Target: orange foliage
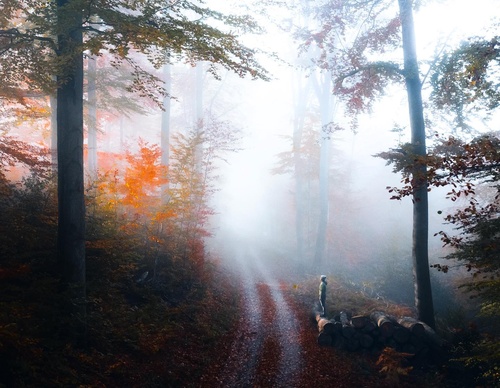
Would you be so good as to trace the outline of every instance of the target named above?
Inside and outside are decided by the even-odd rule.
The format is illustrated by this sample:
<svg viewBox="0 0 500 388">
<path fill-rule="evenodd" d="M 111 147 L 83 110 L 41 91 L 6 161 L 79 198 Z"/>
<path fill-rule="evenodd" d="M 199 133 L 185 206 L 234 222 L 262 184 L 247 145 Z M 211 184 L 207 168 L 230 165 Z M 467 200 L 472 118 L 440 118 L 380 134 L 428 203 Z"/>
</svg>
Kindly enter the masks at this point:
<svg viewBox="0 0 500 388">
<path fill-rule="evenodd" d="M 161 150 L 159 146 L 155 144 L 151 145 L 143 140 L 139 138 L 139 151 L 137 155 L 127 152 L 126 155 L 126 161 L 128 162 L 121 191 L 123 195 L 122 203 L 127 206 L 131 206 L 139 212 L 145 214 L 149 214 L 160 205 L 160 194 L 161 186 L 169 182 L 166 177 L 167 170 L 165 166 L 161 166 L 160 160 L 161 156 Z"/>
</svg>

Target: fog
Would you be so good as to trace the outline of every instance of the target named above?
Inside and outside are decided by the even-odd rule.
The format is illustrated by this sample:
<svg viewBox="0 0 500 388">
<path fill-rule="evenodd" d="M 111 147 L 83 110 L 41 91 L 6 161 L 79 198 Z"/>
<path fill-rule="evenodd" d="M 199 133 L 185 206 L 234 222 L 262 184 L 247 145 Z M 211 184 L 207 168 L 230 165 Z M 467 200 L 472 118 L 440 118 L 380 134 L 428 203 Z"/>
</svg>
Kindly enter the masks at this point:
<svg viewBox="0 0 500 388">
<path fill-rule="evenodd" d="M 387 187 L 399 185 L 400 178 L 383 160 L 373 156 L 409 140 L 409 121 L 405 89 L 401 86 L 391 87 L 373 107 L 372 113 L 359 116 L 356 131 L 349 129 L 350 120 L 340 103 L 335 102 L 333 122 L 341 124 L 345 129 L 331 133 L 329 170 L 330 184 L 326 254 L 321 265 L 313 265 L 314 249 L 318 207 L 316 198 L 311 199 L 305 219 L 305 247 L 302 257 L 298 255 L 295 219 L 295 179 L 293 173 L 277 174 L 273 171 L 283 163 L 282 155 L 291 152 L 297 94 L 305 77 L 294 66 L 298 59 L 297 45 L 288 34 L 269 21 L 287 20 L 287 15 L 281 14 L 259 19 L 268 29 L 267 35 L 243 38 L 246 44 L 278 55 L 279 60 L 262 54 L 260 60 L 270 73 L 270 81 L 254 81 L 221 71 L 221 80 L 215 80 L 207 72 L 203 80 L 203 116 L 207 122 L 211 117 L 224 122 L 241 136 L 237 152 L 228 153 L 218 164 L 216 190 L 211 201 L 215 214 L 210 221 L 207 245 L 212 258 L 229 266 L 238 265 L 243 261 L 254 261 L 260 270 L 270 269 L 268 276 L 278 276 L 279 270 L 286 275 L 292 270 L 300 276 L 326 273 L 355 285 L 368 284 L 379 293 L 391 279 L 392 291 L 385 289 L 387 296 L 412 304 L 413 293 L 411 255 L 412 205 L 410 197 L 400 201 L 391 200 Z M 465 37 L 480 33 L 492 16 L 492 12 L 475 12 L 472 19 L 469 0 L 451 0 L 423 6 L 415 15 L 417 46 L 423 74 L 428 70 L 429 61 L 445 41 L 452 46 Z M 101 120 L 98 150 L 120 152 L 135 150 L 139 137 L 159 145 L 161 112 L 151 104 L 144 106 L 149 115 L 130 114 L 129 117 L 111 114 Z M 175 64 L 173 68 L 172 133 L 185 131 L 195 125 L 196 109 L 195 105 L 196 83 L 193 68 L 185 64 Z M 445 189 L 430 192 L 429 260 L 431 264 L 438 262 L 447 254 L 435 233 L 447 227 L 438 211 L 446 212 L 452 205 L 444 199 Z M 322 135 L 319 108 L 313 92 L 307 96 L 307 122 L 304 128 L 317 133 L 316 145 Z M 432 272 L 437 294 L 444 293 L 442 285 L 451 283 L 452 276 Z M 497 10 L 497 0 L 477 0 L 474 10 Z M 215 0 L 206 2 L 208 6 L 231 12 L 239 10 Z M 312 178 L 310 192 L 314 195 L 317 183 Z M 399 62 L 401 53 L 394 52 Z M 101 164 L 102 169 L 110 168 Z"/>
<path fill-rule="evenodd" d="M 272 268 L 294 268 L 304 275 L 310 274 L 327 273 L 355 284 L 366 284 L 384 293 L 384 286 L 391 278 L 394 282 L 392 290 L 385 290 L 389 297 L 411 304 L 413 296 L 411 259 L 412 205 L 410 197 L 400 201 L 391 200 L 386 186 L 398 186 L 400 177 L 382 159 L 372 156 L 409 140 L 408 112 L 405 91 L 396 87 L 390 89 L 386 96 L 374 106 L 372 114 L 361 116 L 356 133 L 348 129 L 335 133 L 331 139 L 332 155 L 330 166 L 330 193 L 327 252 L 323 265 L 319 267 L 312 265 L 314 249 L 306 250 L 304 257 L 297 257 L 294 206 L 294 181 L 292 175 L 276 175 L 271 172 L 279 163 L 278 153 L 292 150 L 294 69 L 287 66 L 268 62 L 275 78 L 270 83 L 258 82 L 245 86 L 246 93 L 238 108 L 244 134 L 242 151 L 230 156 L 225 164 L 220 167 L 221 189 L 213 200 L 218 213 L 214 220 L 214 235 L 209 244 L 212 251 L 227 263 L 231 263 L 244 252 L 253 252 L 246 259 L 260 261 Z M 490 15 L 480 15 L 470 20 L 470 3 L 466 1 L 454 1 L 425 7 L 415 16 L 420 60 L 432 57 L 440 41 L 457 42 L 465 36 L 479 33 Z M 445 212 L 453 207 L 445 198 L 445 189 L 431 191 L 429 201 L 429 260 L 431 264 L 440 262 L 447 253 L 436 233 L 447 228 L 439 211 Z M 448 307 L 452 293 L 448 286 L 453 283 L 453 275 L 443 275 L 433 270 L 432 275 L 437 312 Z M 273 35 L 260 40 L 270 46 L 273 39 L 281 46 L 287 37 Z M 333 121 L 347 122 L 339 106 Z M 392 130 L 397 126 L 403 129 L 398 134 Z M 492 2 L 484 2 L 485 8 L 494 6 Z M 291 54 L 286 44 L 285 56 Z"/>
</svg>

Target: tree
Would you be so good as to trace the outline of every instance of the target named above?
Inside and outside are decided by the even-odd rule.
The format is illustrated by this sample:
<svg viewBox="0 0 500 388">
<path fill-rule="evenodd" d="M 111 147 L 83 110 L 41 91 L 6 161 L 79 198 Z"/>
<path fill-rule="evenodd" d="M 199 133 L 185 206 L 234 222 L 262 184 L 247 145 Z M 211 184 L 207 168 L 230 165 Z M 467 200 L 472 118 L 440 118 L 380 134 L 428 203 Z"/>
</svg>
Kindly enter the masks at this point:
<svg viewBox="0 0 500 388">
<path fill-rule="evenodd" d="M 337 74 L 337 68 L 328 65 L 336 62 L 339 56 L 339 41 L 335 39 L 329 40 L 327 49 L 324 39 L 327 35 L 323 29 L 327 24 L 332 37 L 336 34 L 343 35 L 343 24 L 349 17 L 349 6 L 341 2 L 333 2 L 327 1 L 312 5 L 308 2 L 299 1 L 296 5 L 301 25 L 294 32 L 295 37 L 300 43 L 299 49 L 300 61 L 298 68 L 306 69 L 308 80 L 301 85 L 302 88 L 296 91 L 299 103 L 295 108 L 293 149 L 295 164 L 296 227 L 297 249 L 300 258 L 304 253 L 303 217 L 303 210 L 305 206 L 302 195 L 302 186 L 300 146 L 306 112 L 310 108 L 306 103 L 309 98 L 309 93 L 313 92 L 319 106 L 318 122 L 321 128 L 320 133 L 319 181 L 318 212 L 315 248 L 312 262 L 319 268 L 323 265 L 326 251 L 329 220 L 330 166 L 331 162 L 331 134 L 334 123 L 335 100 L 332 91 L 332 82 L 333 74 Z"/>
<path fill-rule="evenodd" d="M 468 142 L 452 136 L 437 140 L 435 145 L 424 158 L 428 168 L 427 179 L 429 187 L 449 187 L 446 198 L 456 204 L 456 208 L 444 217 L 445 221 L 453 226 L 457 233 L 442 231 L 438 232 L 445 246 L 455 249 L 447 258 L 462 264 L 473 274 L 472 280 L 465 285 L 467 289 L 483 297 L 483 309 L 500 316 L 500 284 L 498 280 L 500 273 L 500 267 L 497 259 L 500 248 L 500 227 L 498 215 L 500 214 L 499 170 L 500 164 L 500 141 L 497 134 L 485 134 Z M 406 179 L 410 176 L 416 156 L 399 150 L 388 152 L 382 156 L 393 163 L 395 167 Z M 391 190 L 397 199 L 411 195 L 414 190 L 412 180 L 407 179 L 407 184 Z M 435 264 L 431 266 L 447 273 L 453 265 Z"/>
<path fill-rule="evenodd" d="M 205 117 L 204 131 L 200 132 L 198 128 L 193 128 L 188 134 L 176 133 L 173 138 L 171 157 L 171 163 L 168 173 L 170 185 L 171 198 L 168 206 L 176 215 L 176 219 L 182 234 L 186 240 L 186 247 L 190 247 L 190 241 L 196 241 L 210 234 L 206 229 L 209 216 L 213 214 L 213 210 L 208 203 L 215 190 L 214 184 L 217 177 L 215 173 L 218 161 L 224 161 L 224 155 L 230 152 L 236 152 L 240 134 L 228 123 L 211 117 Z"/>
<path fill-rule="evenodd" d="M 426 163 L 416 163 L 413 168 L 412 174 L 414 182 L 413 195 L 413 237 L 412 250 L 413 268 L 415 280 L 415 303 L 419 318 L 431 327 L 435 326 L 434 312 L 430 279 L 428 252 L 428 200 L 426 172 L 427 168 Z M 418 157 L 426 156 L 426 140 L 420 77 L 416 51 L 412 4 L 412 0 L 398 0 L 400 12 L 404 59 L 404 75 L 408 99 L 410 119 L 412 152 Z"/>
<path fill-rule="evenodd" d="M 163 100 L 163 108 L 161 120 L 161 142 L 160 146 L 162 151 L 161 160 L 162 165 L 167 169 L 170 163 L 170 135 L 171 105 L 172 83 L 172 73 L 170 64 L 166 63 L 163 67 L 163 73 L 166 91 L 166 95 Z M 167 180 L 162 188 L 162 201 L 165 205 L 168 201 L 169 195 L 169 185 Z"/>
<path fill-rule="evenodd" d="M 316 93 L 320 104 L 321 127 L 320 144 L 319 173 L 319 216 L 314 263 L 320 268 L 323 263 L 325 254 L 329 209 L 329 191 L 330 152 L 331 144 L 329 130 L 332 124 L 334 107 L 331 89 L 331 72 L 325 71 L 320 75 L 322 82 L 317 87 Z"/>
<path fill-rule="evenodd" d="M 473 129 L 472 118 L 476 118 L 479 111 L 483 117 L 500 106 L 500 90 L 497 71 L 500 64 L 500 36 L 494 36 L 490 38 L 471 38 L 461 43 L 458 48 L 443 52 L 433 69 L 431 77 L 432 92 L 431 99 L 435 107 L 439 110 L 454 114 L 453 128 L 469 132 Z"/>
<path fill-rule="evenodd" d="M 389 19 L 385 16 L 390 13 L 394 1 L 373 0 L 365 2 L 348 2 L 342 5 L 357 13 L 355 18 L 332 20 L 331 15 L 319 14 L 323 19 L 323 28 L 309 39 L 318 42 L 325 53 L 322 57 L 321 65 L 332 70 L 335 83 L 335 93 L 344 101 L 347 113 L 354 117 L 352 124 L 356 125 L 355 117 L 361 112 L 369 112 L 372 104 L 382 94 L 389 81 L 405 82 L 407 91 L 413 151 L 418 155 L 426 155 L 425 129 L 419 70 L 415 46 L 415 38 L 413 22 L 413 0 L 398 0 L 399 15 Z M 415 302 L 419 318 L 434 327 L 434 316 L 428 260 L 428 209 L 425 175 L 426 168 L 425 163 L 414 164 L 412 175 L 415 182 L 413 196 L 413 236 L 412 251 L 414 274 Z M 398 63 L 383 61 L 372 62 L 373 55 L 402 47 L 404 62 L 402 67 Z M 329 54 L 338 44 L 339 37 L 346 39 L 342 46 L 346 50 L 340 50 L 334 61 Z M 333 27 L 344 19 L 342 34 L 338 33 Z"/>
<path fill-rule="evenodd" d="M 472 280 L 465 285 L 467 289 L 481 296 L 483 311 L 493 315 L 500 315 L 500 286 L 498 280 L 500 269 L 497 262 L 499 246 L 499 227 L 498 216 L 500 212 L 499 191 L 500 142 L 496 132 L 474 137 L 471 141 L 462 140 L 455 136 L 440 140 L 432 151 L 428 159 L 429 171 L 429 184 L 435 187 L 444 186 L 451 187 L 446 197 L 462 206 L 445 216 L 445 221 L 454 226 L 458 232 L 456 236 L 443 231 L 439 233 L 444 244 L 455 249 L 447 258 L 461 261 L 473 276 Z M 460 129 L 466 134 L 473 132 L 478 124 L 470 120 L 479 114 L 485 118 L 500 106 L 500 87 L 498 81 L 498 70 L 500 63 L 500 41 L 497 35 L 471 38 L 463 42 L 456 48 L 444 52 L 437 62 L 431 76 L 432 92 L 431 97 L 437 109 L 454 114 L 453 130 Z M 437 264 L 433 266 L 447 273 L 450 266 Z"/>
<path fill-rule="evenodd" d="M 458 209 L 445 216 L 445 221 L 453 225 L 459 233 L 455 235 L 443 231 L 439 233 L 444 244 L 455 249 L 446 257 L 462 263 L 472 275 L 472 279 L 465 284 L 466 289 L 482 299 L 482 312 L 488 315 L 500 316 L 500 265 L 498 261 L 500 250 L 500 194 L 498 182 L 500 178 L 499 170 L 500 164 L 500 141 L 497 134 L 489 134 L 478 137 L 468 143 L 452 137 L 441 142 L 430 155 L 435 173 L 431 182 L 433 186 L 445 185 L 452 188 L 447 195 L 450 200 L 456 203 L 463 199 Z M 450 266 L 435 264 L 434 267 L 446 272 Z"/>
<path fill-rule="evenodd" d="M 225 32 L 215 27 L 211 21 L 240 32 L 254 30 L 255 26 L 250 18 L 228 16 L 208 9 L 197 1 L 188 1 L 165 3 L 146 1 L 140 3 L 75 0 L 59 0 L 52 6 L 32 0 L 21 1 L 9 0 L 5 2 L 0 24 L 0 72 L 6 89 L 11 90 L 25 87 L 49 93 L 57 87 L 58 177 L 59 219 L 58 252 L 63 265 L 63 280 L 67 283 L 78 286 L 77 298 L 85 294 L 85 216 L 83 180 L 83 54 L 86 49 L 96 57 L 106 52 L 114 58 L 113 65 L 117 67 L 126 62 L 132 67 L 133 82 L 127 87 L 141 96 L 147 96 L 158 101 L 164 92 L 159 79 L 145 71 L 132 57 L 133 52 L 143 53 L 151 63 L 158 67 L 164 63 L 166 58 L 165 52 L 169 51 L 171 60 L 183 60 L 193 64 L 201 59 L 233 71 L 242 76 L 266 79 L 266 73 L 256 62 L 253 51 L 240 44 L 235 33 Z M 208 70 L 217 77 L 216 66 L 212 65 Z M 53 75 L 57 76 L 56 86 L 53 80 Z"/>
<path fill-rule="evenodd" d="M 75 287 L 74 297 L 82 300 L 85 296 L 85 224 L 83 142 L 84 138 L 83 129 L 83 54 L 78 51 L 82 49 L 83 41 L 83 15 L 79 4 L 69 0 L 57 0 L 56 16 L 57 59 L 65 63 L 57 74 L 57 81 L 59 86 L 57 90 L 57 140 L 58 184 L 58 256 L 62 267 L 63 281 Z"/>
</svg>

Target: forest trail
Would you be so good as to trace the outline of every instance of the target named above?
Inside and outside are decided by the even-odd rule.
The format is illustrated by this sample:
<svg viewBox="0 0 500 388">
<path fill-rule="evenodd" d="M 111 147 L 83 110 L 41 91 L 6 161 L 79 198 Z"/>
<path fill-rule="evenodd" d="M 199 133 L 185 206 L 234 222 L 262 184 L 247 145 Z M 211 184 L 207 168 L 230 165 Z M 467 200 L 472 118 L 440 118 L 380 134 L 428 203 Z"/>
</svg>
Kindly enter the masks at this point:
<svg viewBox="0 0 500 388">
<path fill-rule="evenodd" d="M 234 273 L 234 281 L 241 289 L 240 309 L 241 315 L 233 329 L 222 341 L 222 347 L 213 350 L 216 355 L 212 364 L 201 378 L 197 387 L 294 387 L 298 388 L 316 386 L 355 387 L 385 387 L 394 386 L 379 372 L 379 368 L 376 364 L 377 356 L 343 352 L 331 347 L 322 347 L 317 344 L 317 328 L 311 317 L 311 308 L 315 300 L 304 298 L 294 291 L 293 284 L 284 278 L 279 278 L 283 273 L 273 276 L 277 271 L 269 272 L 263 262 L 253 256 L 239 261 L 239 268 Z M 404 382 L 397 385 L 401 387 L 417 387 L 421 385 Z"/>
<path fill-rule="evenodd" d="M 296 382 L 302 366 L 301 347 L 299 341 L 299 324 L 298 319 L 284 297 L 279 282 L 271 278 L 260 262 L 248 262 L 241 262 L 240 273 L 243 306 L 237 333 L 232 343 L 228 357 L 217 379 L 221 386 L 228 387 L 293 387 Z"/>
</svg>

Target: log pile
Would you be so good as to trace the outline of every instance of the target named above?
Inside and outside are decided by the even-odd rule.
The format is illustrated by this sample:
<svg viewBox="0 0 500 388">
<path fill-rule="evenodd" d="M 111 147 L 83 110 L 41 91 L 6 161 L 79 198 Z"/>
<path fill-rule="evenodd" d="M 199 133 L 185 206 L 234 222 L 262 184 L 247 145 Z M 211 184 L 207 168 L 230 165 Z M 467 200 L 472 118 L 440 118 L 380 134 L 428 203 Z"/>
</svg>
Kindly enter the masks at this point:
<svg viewBox="0 0 500 388">
<path fill-rule="evenodd" d="M 426 324 L 410 317 L 402 317 L 398 319 L 380 311 L 376 311 L 368 315 L 359 315 L 348 318 L 346 313 L 342 312 L 332 320 L 326 319 L 315 311 L 315 316 L 319 333 L 318 338 L 318 344 L 325 346 L 331 346 L 350 351 L 366 350 L 371 351 L 380 351 L 386 347 L 391 347 L 400 352 L 410 353 L 425 358 L 428 354 L 441 349 L 444 344 L 442 339 Z"/>
</svg>

